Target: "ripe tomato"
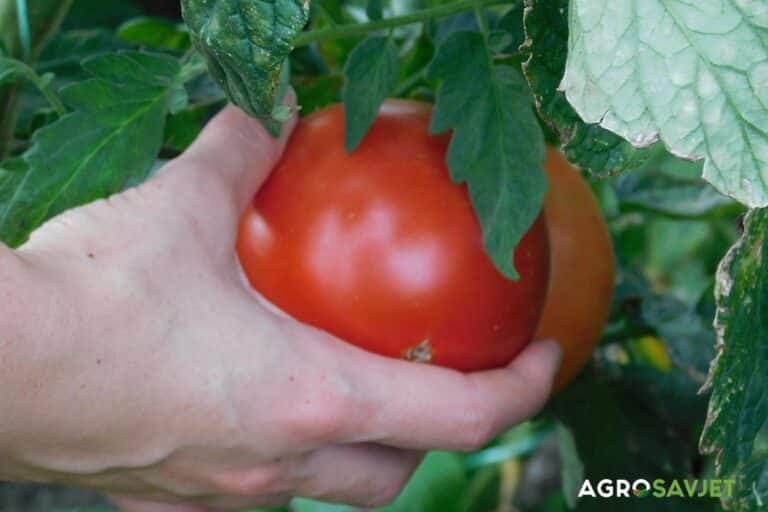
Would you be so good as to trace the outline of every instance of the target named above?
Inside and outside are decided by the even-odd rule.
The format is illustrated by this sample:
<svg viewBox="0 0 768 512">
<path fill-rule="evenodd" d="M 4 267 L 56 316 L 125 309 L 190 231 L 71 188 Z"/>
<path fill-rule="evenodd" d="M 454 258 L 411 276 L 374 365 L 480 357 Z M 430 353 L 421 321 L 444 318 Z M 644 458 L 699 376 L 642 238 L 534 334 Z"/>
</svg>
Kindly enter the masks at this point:
<svg viewBox="0 0 768 512">
<path fill-rule="evenodd" d="M 536 333 L 536 338 L 553 338 L 559 341 L 563 349 L 563 362 L 555 381 L 555 390 L 560 390 L 578 374 L 590 358 L 595 346 L 599 340 L 609 312 L 614 284 L 614 258 L 611 239 L 599 206 L 590 188 L 580 175 L 557 150 L 549 148 L 545 167 L 549 185 L 544 209 L 548 224 L 551 252 L 551 275 L 549 291 L 543 314 Z"/>
<path fill-rule="evenodd" d="M 547 292 L 549 257 L 545 220 L 541 216 L 521 241 L 515 253 L 515 263 L 521 277 L 517 282 L 506 279 L 499 273 L 483 250 L 480 229 L 465 187 L 452 184 L 444 161 L 449 138 L 428 136 L 431 106 L 414 102 L 388 101 L 362 144 L 352 155 L 344 152 L 344 114 L 340 104 L 315 113 L 300 122 L 281 161 L 242 218 L 237 247 L 242 266 L 253 287 L 274 304 L 297 319 L 327 331 L 358 346 L 383 355 L 429 362 L 465 371 L 486 369 L 506 365 L 532 339 Z"/>
</svg>

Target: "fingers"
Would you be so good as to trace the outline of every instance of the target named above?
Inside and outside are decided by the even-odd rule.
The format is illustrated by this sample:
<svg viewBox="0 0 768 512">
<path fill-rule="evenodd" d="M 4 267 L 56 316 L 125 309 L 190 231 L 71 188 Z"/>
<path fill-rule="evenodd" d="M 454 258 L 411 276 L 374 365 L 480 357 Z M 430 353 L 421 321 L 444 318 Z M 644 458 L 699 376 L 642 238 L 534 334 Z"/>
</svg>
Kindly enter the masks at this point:
<svg viewBox="0 0 768 512">
<path fill-rule="evenodd" d="M 217 183 L 223 184 L 234 194 L 237 211 L 242 211 L 279 160 L 298 119 L 294 114 L 284 125 L 279 138 L 275 138 L 267 132 L 260 122 L 233 106 L 228 106 L 211 120 L 191 147 L 163 170 L 163 174 L 183 175 L 177 184 L 182 187 L 201 187 L 203 193 Z M 295 94 L 290 89 L 285 98 L 285 104 L 294 107 L 296 103 Z"/>
<path fill-rule="evenodd" d="M 507 428 L 532 416 L 543 406 L 550 394 L 552 383 L 560 362 L 560 347 L 556 342 L 550 340 L 531 343 L 507 368 L 470 374 L 376 356 L 357 350 L 345 351 L 344 369 L 351 373 L 361 403 L 346 409 L 365 411 L 345 425 L 347 441 L 369 441 L 404 448 L 424 450 L 436 449 L 459 450 L 473 450 L 481 447 Z"/>
<path fill-rule="evenodd" d="M 301 470 L 307 476 L 296 490 L 297 495 L 310 498 L 368 508 L 384 506 L 396 498 L 400 493 L 423 458 L 422 452 L 408 451 L 371 444 L 358 444 L 360 445 L 329 446 L 311 454 L 306 461 Z"/>
</svg>

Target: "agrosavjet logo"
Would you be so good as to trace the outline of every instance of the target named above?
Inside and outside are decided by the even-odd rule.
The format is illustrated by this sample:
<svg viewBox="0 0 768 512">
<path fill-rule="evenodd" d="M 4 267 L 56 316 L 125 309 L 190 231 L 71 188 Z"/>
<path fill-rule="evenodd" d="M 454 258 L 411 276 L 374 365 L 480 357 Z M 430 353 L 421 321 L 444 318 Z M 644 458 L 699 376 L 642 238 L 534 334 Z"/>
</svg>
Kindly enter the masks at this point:
<svg viewBox="0 0 768 512">
<path fill-rule="evenodd" d="M 712 479 L 676 479 L 672 480 L 658 479 L 651 480 L 639 479 L 632 481 L 625 479 L 606 479 L 599 480 L 595 486 L 588 478 L 583 482 L 578 494 L 578 498 L 623 498 L 640 497 L 671 498 L 675 497 L 684 498 L 697 498 L 708 497 L 712 498 L 731 497 L 733 492 L 734 480 Z"/>
</svg>

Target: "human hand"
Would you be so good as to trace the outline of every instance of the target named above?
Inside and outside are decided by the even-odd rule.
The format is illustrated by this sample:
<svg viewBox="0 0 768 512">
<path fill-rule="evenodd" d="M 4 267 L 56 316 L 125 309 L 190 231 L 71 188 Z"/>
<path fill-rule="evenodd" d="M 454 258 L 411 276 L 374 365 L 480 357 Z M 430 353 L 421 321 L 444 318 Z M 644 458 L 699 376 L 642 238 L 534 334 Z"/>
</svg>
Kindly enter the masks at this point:
<svg viewBox="0 0 768 512">
<path fill-rule="evenodd" d="M 10 402 L 3 417 L 17 419 L 12 425 L 0 424 L 0 475 L 9 479 L 82 485 L 109 493 L 128 512 L 189 512 L 279 505 L 295 495 L 366 506 L 382 505 L 397 495 L 427 449 L 472 450 L 481 446 L 503 430 L 535 413 L 547 399 L 560 354 L 556 342 L 533 342 L 508 368 L 469 374 L 372 355 L 282 315 L 258 302 L 241 274 L 234 250 L 238 217 L 279 158 L 295 120 L 289 122 L 280 141 L 271 139 L 256 122 L 230 107 L 214 119 L 192 147 L 143 186 L 61 215 L 45 225 L 16 254 L 31 292 L 17 308 L 30 314 L 25 320 L 35 331 L 20 350 L 21 369 L 2 383 L 25 394 Z"/>
</svg>

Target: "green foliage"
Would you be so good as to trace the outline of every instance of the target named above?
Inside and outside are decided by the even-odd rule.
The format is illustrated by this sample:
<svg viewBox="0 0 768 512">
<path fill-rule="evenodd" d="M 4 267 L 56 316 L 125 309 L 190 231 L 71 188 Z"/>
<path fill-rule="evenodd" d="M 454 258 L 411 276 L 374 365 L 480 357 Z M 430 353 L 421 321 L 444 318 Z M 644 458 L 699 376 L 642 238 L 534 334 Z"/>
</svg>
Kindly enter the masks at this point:
<svg viewBox="0 0 768 512">
<path fill-rule="evenodd" d="M 768 29 L 764 2 L 724 2 L 720 0 L 700 0 L 693 2 L 682 0 L 613 0 L 607 14 L 603 0 L 572 0 L 570 4 L 570 33 L 567 64 L 562 86 L 569 101 L 586 122 L 596 123 L 620 135 L 639 147 L 645 147 L 659 139 L 678 156 L 705 160 L 703 174 L 718 190 L 750 206 L 765 206 L 768 202 L 768 121 L 765 90 L 768 79 Z M 595 22 L 608 14 L 609 22 Z"/>
<path fill-rule="evenodd" d="M 397 49 L 391 37 L 371 37 L 364 41 L 350 54 L 344 69 L 345 81 L 343 96 L 345 108 L 346 134 L 346 149 L 350 152 L 356 149 L 375 120 L 381 105 L 391 92 L 397 74 Z"/>
<path fill-rule="evenodd" d="M 277 2 L 242 2 L 231 0 L 182 0 L 184 18 L 190 30 L 193 44 L 206 59 L 211 73 L 225 90 L 231 101 L 250 114 L 264 121 L 267 127 L 275 134 L 279 131 L 280 123 L 275 115 L 275 110 L 280 108 L 282 99 L 278 94 L 281 84 L 281 75 L 285 61 L 293 47 L 293 40 L 308 21 L 309 9 L 308 4 L 299 0 L 288 0 Z"/>
<path fill-rule="evenodd" d="M 743 511 L 758 510 L 767 499 L 768 451 L 766 447 L 768 404 L 765 388 L 768 375 L 768 306 L 768 282 L 766 269 L 768 253 L 766 234 L 768 230 L 768 209 L 754 209 L 745 217 L 743 235 L 724 258 L 717 275 L 717 307 L 716 326 L 718 334 L 718 356 L 711 372 L 712 395 L 705 431 L 701 442 L 703 451 L 717 454 L 717 472 L 720 477 L 736 479 L 736 493 L 730 505 L 732 510 Z"/>
<path fill-rule="evenodd" d="M 733 201 L 719 193 L 701 178 L 702 162 L 691 162 L 673 157 L 659 146 L 655 146 L 646 163 L 634 172 L 623 174 L 616 182 L 616 191 L 622 203 L 627 206 L 642 208 L 672 216 L 689 217 L 700 217 L 735 205 Z"/>
<path fill-rule="evenodd" d="M 565 69 L 568 46 L 568 10 L 569 0 L 526 0 L 525 19 L 526 40 L 523 52 L 529 56 L 523 68 L 532 89 L 539 112 L 559 136 L 563 151 L 569 160 L 582 168 L 599 175 L 615 174 L 642 164 L 647 152 L 634 149 L 630 143 L 597 125 L 585 123 L 573 109 L 559 87 Z"/>
<path fill-rule="evenodd" d="M 439 48 L 429 68 L 428 77 L 441 81 L 431 127 L 432 134 L 454 129 L 447 158 L 453 180 L 458 183 L 467 182 L 474 207 L 483 229 L 483 237 L 486 249 L 498 268 L 509 277 L 517 278 L 512 255 L 515 246 L 540 213 L 546 182 L 541 166 L 544 159 L 544 140 L 533 113 L 530 97 L 522 75 L 511 66 L 494 64 L 484 36 L 476 32 L 460 31 L 450 35 Z"/>
<path fill-rule="evenodd" d="M 93 58 L 84 62 L 84 68 L 93 78 L 70 86 L 62 91 L 63 100 L 73 111 L 35 134 L 32 147 L 24 154 L 23 165 L 15 163 L 0 183 L 0 237 L 7 245 L 16 246 L 24 242 L 31 231 L 45 220 L 65 210 L 115 193 L 143 179 L 151 169 L 162 144 L 165 118 L 169 112 L 181 109 L 186 102 L 186 94 L 180 79 L 182 69 L 177 60 L 165 56 L 136 53 L 122 53 Z"/>
</svg>

